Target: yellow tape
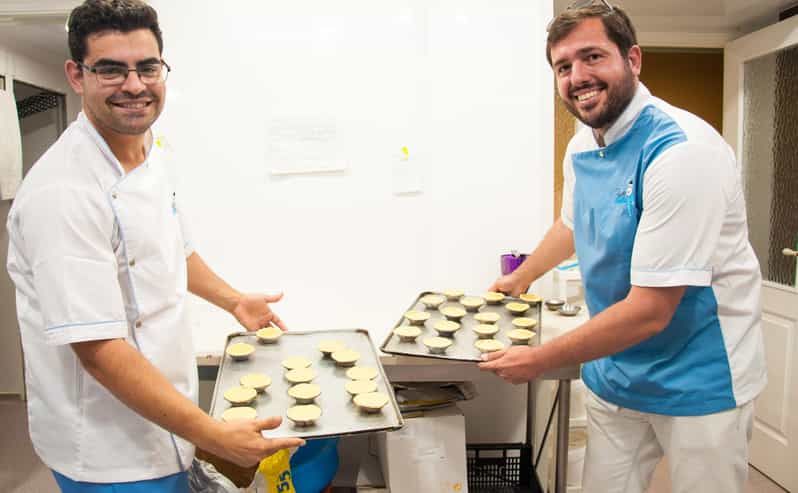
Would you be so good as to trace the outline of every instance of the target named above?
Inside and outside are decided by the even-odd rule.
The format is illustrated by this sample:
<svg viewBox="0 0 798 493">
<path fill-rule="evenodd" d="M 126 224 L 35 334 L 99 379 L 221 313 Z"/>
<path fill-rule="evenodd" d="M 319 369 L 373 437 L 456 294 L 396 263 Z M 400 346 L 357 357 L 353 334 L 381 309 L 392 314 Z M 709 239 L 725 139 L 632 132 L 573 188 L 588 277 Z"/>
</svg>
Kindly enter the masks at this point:
<svg viewBox="0 0 798 493">
<path fill-rule="evenodd" d="M 290 466 L 290 455 L 288 451 L 283 449 L 264 459 L 260 463 L 258 470 L 266 481 L 268 493 L 296 493 L 292 480 Z"/>
</svg>

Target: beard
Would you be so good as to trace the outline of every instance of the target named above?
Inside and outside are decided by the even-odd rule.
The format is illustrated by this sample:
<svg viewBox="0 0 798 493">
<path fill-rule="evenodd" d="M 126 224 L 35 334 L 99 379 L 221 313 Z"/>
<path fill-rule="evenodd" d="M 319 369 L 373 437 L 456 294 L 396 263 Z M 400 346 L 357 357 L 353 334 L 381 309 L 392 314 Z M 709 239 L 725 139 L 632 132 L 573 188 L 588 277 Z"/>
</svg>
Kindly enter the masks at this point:
<svg viewBox="0 0 798 493">
<path fill-rule="evenodd" d="M 616 121 L 626 108 L 634 96 L 636 88 L 636 79 L 628 65 L 625 69 L 625 76 L 614 86 L 610 86 L 603 81 L 572 89 L 572 93 L 589 87 L 600 90 L 606 90 L 607 100 L 605 106 L 596 112 L 582 113 L 573 102 L 571 95 L 567 98 L 561 98 L 566 108 L 570 113 L 584 124 L 594 129 L 607 129 Z"/>
</svg>

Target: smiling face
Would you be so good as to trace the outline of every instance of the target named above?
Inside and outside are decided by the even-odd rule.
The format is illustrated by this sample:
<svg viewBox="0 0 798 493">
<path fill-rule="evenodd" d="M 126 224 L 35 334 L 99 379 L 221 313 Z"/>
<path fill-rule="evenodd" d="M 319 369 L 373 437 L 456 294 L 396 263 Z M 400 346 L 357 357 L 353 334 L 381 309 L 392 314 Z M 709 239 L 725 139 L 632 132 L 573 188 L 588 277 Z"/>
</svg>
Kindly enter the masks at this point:
<svg viewBox="0 0 798 493">
<path fill-rule="evenodd" d="M 66 70 L 69 81 L 75 91 L 83 97 L 83 111 L 101 134 L 141 135 L 147 131 L 162 111 L 165 97 L 165 86 L 163 82 L 155 84 L 143 84 L 135 71 L 129 73 L 123 84 L 112 86 L 103 85 L 94 74 L 83 68 L 74 61 L 69 59 L 66 63 Z M 106 31 L 90 35 L 87 39 L 87 51 L 83 63 L 88 66 L 117 65 L 133 68 L 142 64 L 160 62 L 160 51 L 156 38 L 149 29 L 138 29 L 125 33 L 114 31 Z"/>
<path fill-rule="evenodd" d="M 616 121 L 634 96 L 641 67 L 641 52 L 638 46 L 632 46 L 625 58 L 617 45 L 608 38 L 602 21 L 598 18 L 588 18 L 579 23 L 567 36 L 551 46 L 551 59 L 559 95 L 568 110 L 583 123 L 603 133 Z"/>
</svg>

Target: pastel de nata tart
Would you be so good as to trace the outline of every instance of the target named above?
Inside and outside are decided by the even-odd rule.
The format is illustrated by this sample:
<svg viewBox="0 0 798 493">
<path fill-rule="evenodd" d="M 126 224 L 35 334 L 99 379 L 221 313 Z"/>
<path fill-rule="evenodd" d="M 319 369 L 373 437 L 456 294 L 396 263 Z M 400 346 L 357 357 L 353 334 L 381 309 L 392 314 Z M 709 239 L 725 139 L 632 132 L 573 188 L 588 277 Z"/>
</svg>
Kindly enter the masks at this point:
<svg viewBox="0 0 798 493">
<path fill-rule="evenodd" d="M 520 317 L 518 318 L 514 318 L 511 323 L 515 327 L 521 329 L 531 329 L 537 325 L 537 320 L 532 318 L 524 317 Z"/>
<path fill-rule="evenodd" d="M 353 381 L 349 381 L 345 386 L 345 390 L 353 397 L 362 394 L 374 392 L 377 390 L 377 384 L 372 380 L 357 380 Z"/>
<path fill-rule="evenodd" d="M 298 405 L 288 408 L 286 415 L 296 426 L 311 426 L 321 417 L 322 413 L 321 408 L 314 404 L 308 404 L 306 405 Z"/>
<path fill-rule="evenodd" d="M 251 388 L 238 386 L 231 388 L 224 392 L 224 398 L 234 406 L 238 406 L 247 405 L 254 401 L 257 395 L 257 391 Z"/>
<path fill-rule="evenodd" d="M 523 302 L 530 303 L 538 303 L 542 301 L 542 299 L 539 295 L 531 293 L 523 293 L 519 295 L 519 300 L 520 298 Z"/>
<path fill-rule="evenodd" d="M 348 349 L 343 350 L 332 353 L 332 358 L 338 366 L 352 366 L 356 364 L 360 357 L 360 353 L 356 351 Z"/>
<path fill-rule="evenodd" d="M 494 337 L 498 333 L 499 329 L 498 325 L 490 324 L 479 324 L 473 328 L 474 333 L 476 333 L 479 339 L 489 339 Z"/>
<path fill-rule="evenodd" d="M 276 327 L 270 326 L 258 330 L 256 333 L 259 342 L 267 344 L 271 344 L 277 342 L 282 335 L 283 334 L 282 330 Z"/>
<path fill-rule="evenodd" d="M 282 361 L 282 365 L 286 370 L 291 370 L 310 367 L 312 364 L 312 362 L 306 358 L 299 356 L 296 356 L 287 358 Z"/>
<path fill-rule="evenodd" d="M 487 311 L 485 312 L 481 312 L 474 315 L 474 319 L 478 322 L 482 324 L 493 324 L 497 323 L 500 319 L 500 314 L 493 312 Z"/>
<path fill-rule="evenodd" d="M 456 322 L 448 320 L 439 320 L 434 324 L 433 328 L 437 331 L 439 335 L 446 337 L 450 337 L 461 328 L 460 324 Z"/>
<path fill-rule="evenodd" d="M 421 297 L 420 301 L 426 308 L 431 309 L 435 309 L 439 307 L 442 303 L 446 301 L 446 297 L 442 295 L 436 294 L 428 294 Z"/>
<path fill-rule="evenodd" d="M 405 319 L 412 325 L 422 325 L 430 318 L 430 314 L 427 312 L 415 310 L 409 310 L 404 315 Z"/>
<path fill-rule="evenodd" d="M 245 406 L 239 407 L 232 407 L 228 409 L 223 412 L 221 417 L 222 421 L 227 422 L 237 421 L 242 420 L 254 420 L 257 416 L 257 412 L 254 408 Z"/>
<path fill-rule="evenodd" d="M 240 385 L 243 387 L 252 388 L 258 392 L 262 392 L 272 383 L 272 379 L 266 375 L 258 373 L 252 373 L 242 376 L 240 379 Z"/>
<path fill-rule="evenodd" d="M 483 298 L 474 296 L 467 296 L 460 299 L 460 303 L 469 311 L 475 312 L 485 304 L 485 300 Z"/>
<path fill-rule="evenodd" d="M 226 352 L 231 358 L 237 361 L 247 360 L 254 352 L 255 350 L 254 346 L 246 343 L 235 343 L 227 346 Z"/>
<path fill-rule="evenodd" d="M 323 353 L 325 357 L 330 357 L 332 353 L 346 349 L 346 346 L 343 342 L 335 340 L 324 340 L 319 343 L 318 347 L 319 351 Z"/>
<path fill-rule="evenodd" d="M 487 353 L 497 351 L 504 349 L 504 344 L 499 341 L 495 339 L 480 339 L 475 342 L 475 347 L 482 353 Z"/>
<path fill-rule="evenodd" d="M 483 295 L 483 297 L 488 304 L 499 304 L 504 300 L 505 296 L 503 293 L 497 292 L 488 292 Z"/>
<path fill-rule="evenodd" d="M 525 344 L 529 344 L 530 341 L 535 334 L 534 332 L 526 329 L 515 329 L 508 332 L 507 335 L 514 345 L 515 344 L 520 345 Z"/>
<path fill-rule="evenodd" d="M 402 325 L 395 328 L 393 334 L 400 338 L 400 342 L 413 342 L 422 332 L 420 328 L 413 326 L 406 325 Z"/>
<path fill-rule="evenodd" d="M 459 289 L 448 289 L 443 292 L 443 295 L 450 301 L 457 301 L 464 296 L 464 291 Z"/>
<path fill-rule="evenodd" d="M 526 303 L 510 302 L 505 305 L 505 308 L 509 311 L 514 314 L 518 314 L 519 315 L 525 313 L 530 307 L 530 305 Z"/>
<path fill-rule="evenodd" d="M 285 373 L 285 378 L 289 383 L 294 384 L 304 383 L 311 382 L 316 376 L 316 372 L 311 368 L 300 368 L 298 369 L 290 370 Z"/>
<path fill-rule="evenodd" d="M 354 397 L 354 404 L 360 409 L 365 412 L 374 413 L 378 412 L 388 403 L 389 399 L 386 394 L 379 392 L 371 392 L 369 393 L 365 393 L 359 394 Z"/>
<path fill-rule="evenodd" d="M 319 385 L 310 383 L 303 383 L 292 386 L 288 391 L 288 395 L 296 400 L 298 404 L 311 404 L 321 393 L 321 389 Z"/>
<path fill-rule="evenodd" d="M 347 378 L 354 380 L 371 380 L 375 379 L 378 375 L 378 371 L 375 367 L 360 366 L 356 366 L 347 370 L 346 373 Z"/>
<path fill-rule="evenodd" d="M 456 306 L 445 306 L 440 309 L 440 312 L 449 320 L 458 321 L 463 318 L 466 314 L 466 310 L 460 307 Z"/>
<path fill-rule="evenodd" d="M 452 341 L 450 338 L 438 337 L 428 337 L 423 340 L 423 344 L 426 346 L 430 353 L 437 354 L 441 354 L 445 353 L 446 349 L 452 345 Z"/>
</svg>

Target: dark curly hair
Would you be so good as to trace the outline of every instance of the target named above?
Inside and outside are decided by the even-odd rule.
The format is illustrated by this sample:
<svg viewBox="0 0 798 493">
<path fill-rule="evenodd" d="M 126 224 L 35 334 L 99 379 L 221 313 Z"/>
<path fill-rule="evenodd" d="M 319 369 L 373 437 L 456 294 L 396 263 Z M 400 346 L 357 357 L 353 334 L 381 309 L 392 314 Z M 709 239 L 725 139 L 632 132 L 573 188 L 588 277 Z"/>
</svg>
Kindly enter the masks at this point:
<svg viewBox="0 0 798 493">
<path fill-rule="evenodd" d="M 86 54 L 87 46 L 86 39 L 93 34 L 106 31 L 117 31 L 126 33 L 139 29 L 149 29 L 156 38 L 160 52 L 162 53 L 163 47 L 162 33 L 158 24 L 157 13 L 152 7 L 139 0 L 88 0 L 71 11 L 68 22 L 68 40 L 71 57 L 74 61 L 82 62 Z"/>
<path fill-rule="evenodd" d="M 567 9 L 554 19 L 548 29 L 548 35 L 546 49 L 547 60 L 551 65 L 551 47 L 566 37 L 584 20 L 590 18 L 601 18 L 607 36 L 619 49 L 622 56 L 626 57 L 631 47 L 637 44 L 636 31 L 628 15 L 619 6 L 613 6 L 610 11 L 602 5 L 591 5 L 586 7 L 571 9 Z"/>
</svg>

